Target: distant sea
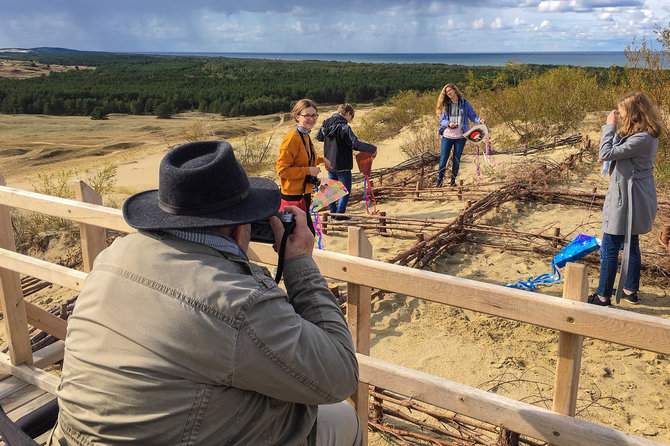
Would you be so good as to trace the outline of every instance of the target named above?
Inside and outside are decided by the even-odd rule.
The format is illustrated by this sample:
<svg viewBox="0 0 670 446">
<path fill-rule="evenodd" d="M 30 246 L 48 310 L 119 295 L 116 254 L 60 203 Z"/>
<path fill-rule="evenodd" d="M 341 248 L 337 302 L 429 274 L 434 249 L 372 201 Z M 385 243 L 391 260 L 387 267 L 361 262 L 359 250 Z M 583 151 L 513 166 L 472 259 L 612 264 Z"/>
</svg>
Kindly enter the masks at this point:
<svg viewBox="0 0 670 446">
<path fill-rule="evenodd" d="M 415 63 L 441 64 L 475 66 L 503 66 L 508 62 L 554 65 L 570 65 L 588 67 L 608 67 L 613 65 L 624 66 L 627 60 L 623 51 L 590 51 L 586 52 L 527 52 L 505 53 L 287 53 L 229 52 L 177 52 L 143 53 L 148 54 L 183 55 L 196 56 L 282 60 L 309 60 L 372 63 L 397 63 L 402 64 Z"/>
</svg>

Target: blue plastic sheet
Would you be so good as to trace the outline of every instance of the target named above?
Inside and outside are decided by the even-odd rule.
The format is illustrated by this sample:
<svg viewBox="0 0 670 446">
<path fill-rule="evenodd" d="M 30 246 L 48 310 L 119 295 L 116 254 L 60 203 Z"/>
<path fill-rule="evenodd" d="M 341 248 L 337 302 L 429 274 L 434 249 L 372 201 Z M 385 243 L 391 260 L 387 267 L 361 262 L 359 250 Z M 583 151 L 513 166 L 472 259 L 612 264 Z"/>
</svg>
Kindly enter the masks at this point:
<svg viewBox="0 0 670 446">
<path fill-rule="evenodd" d="M 526 281 L 518 281 L 514 283 L 507 284 L 506 286 L 532 291 L 539 285 L 548 285 L 562 282 L 560 268 L 564 267 L 566 263 L 576 261 L 599 248 L 601 242 L 596 237 L 580 234 L 572 241 L 555 256 L 552 261 L 552 273 L 543 274 L 536 277 L 531 277 Z"/>
</svg>

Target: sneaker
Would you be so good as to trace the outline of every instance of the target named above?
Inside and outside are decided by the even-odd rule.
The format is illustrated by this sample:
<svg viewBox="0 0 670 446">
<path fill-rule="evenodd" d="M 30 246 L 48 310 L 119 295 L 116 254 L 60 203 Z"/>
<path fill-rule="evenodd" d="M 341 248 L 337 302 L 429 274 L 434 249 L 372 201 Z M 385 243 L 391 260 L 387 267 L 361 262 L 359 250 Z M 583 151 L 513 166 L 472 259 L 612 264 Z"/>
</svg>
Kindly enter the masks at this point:
<svg viewBox="0 0 670 446">
<path fill-rule="evenodd" d="M 634 292 L 630 294 L 628 294 L 624 291 L 623 290 L 623 295 L 624 299 L 625 299 L 631 303 L 635 304 L 639 303 L 639 299 L 637 295 L 637 291 Z M 612 294 L 615 295 L 616 293 L 616 289 L 612 289 Z"/>
<path fill-rule="evenodd" d="M 609 297 L 604 301 L 600 300 L 600 299 L 597 293 L 594 293 L 588 297 L 588 303 L 600 306 L 611 306 L 611 300 Z"/>
<path fill-rule="evenodd" d="M 637 291 L 630 294 L 627 294 L 624 290 L 623 295 L 623 297 L 629 302 L 635 304 L 639 303 L 639 299 L 637 295 Z"/>
</svg>

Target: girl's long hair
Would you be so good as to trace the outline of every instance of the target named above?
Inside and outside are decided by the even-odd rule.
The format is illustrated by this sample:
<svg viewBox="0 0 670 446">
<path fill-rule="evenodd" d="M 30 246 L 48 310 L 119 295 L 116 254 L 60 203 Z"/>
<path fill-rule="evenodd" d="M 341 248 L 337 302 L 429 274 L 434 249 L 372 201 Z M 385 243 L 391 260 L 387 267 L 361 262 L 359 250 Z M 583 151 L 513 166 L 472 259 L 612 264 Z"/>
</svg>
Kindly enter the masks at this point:
<svg viewBox="0 0 670 446">
<path fill-rule="evenodd" d="M 464 98 L 462 94 L 455 84 L 449 83 L 444 86 L 439 95 L 438 98 L 435 111 L 438 116 L 445 110 L 450 100 L 446 93 L 446 89 L 450 88 L 455 91 L 459 98 L 459 101 Z"/>
<path fill-rule="evenodd" d="M 617 104 L 625 110 L 626 117 L 621 117 L 621 123 L 619 127 L 619 136 L 624 137 L 637 133 L 647 131 L 652 136 L 658 138 L 662 131 L 662 120 L 659 108 L 654 104 L 642 93 L 638 92 L 634 92 L 627 95 L 617 101 Z"/>
</svg>

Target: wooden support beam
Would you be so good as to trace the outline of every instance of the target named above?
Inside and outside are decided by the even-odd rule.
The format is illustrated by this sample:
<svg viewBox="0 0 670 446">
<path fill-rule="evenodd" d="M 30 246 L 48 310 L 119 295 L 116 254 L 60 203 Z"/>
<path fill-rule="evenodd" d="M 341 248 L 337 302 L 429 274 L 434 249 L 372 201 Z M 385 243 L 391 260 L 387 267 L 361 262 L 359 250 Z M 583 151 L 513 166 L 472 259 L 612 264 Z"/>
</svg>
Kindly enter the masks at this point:
<svg viewBox="0 0 670 446">
<path fill-rule="evenodd" d="M 659 442 L 629 434 L 555 412 L 532 405 L 441 378 L 365 355 L 357 354 L 360 371 L 360 380 L 374 386 L 390 389 L 411 399 L 434 405 L 475 419 L 493 423 L 512 431 L 559 446 L 663 446 Z"/>
<path fill-rule="evenodd" d="M 0 268 L 0 306 L 3 312 L 3 320 L 9 351 L 9 356 L 13 365 L 24 364 L 32 364 L 32 352 L 28 330 L 26 310 L 23 298 L 20 277 L 18 272 L 5 268 Z M 0 248 L 15 253 L 15 242 L 9 206 L 0 205 Z M 0 174 L 0 186 L 5 186 L 5 177 Z"/>
<path fill-rule="evenodd" d="M 555 379 L 553 402 L 552 410 L 570 416 L 575 416 L 582 354 L 583 336 L 560 331 L 558 342 L 558 354 Z M 575 301 L 586 302 L 588 298 L 588 280 L 584 265 L 571 262 L 566 264 L 566 272 L 562 298 Z"/>
<path fill-rule="evenodd" d="M 3 353 L 0 353 L 0 369 L 12 374 L 12 375 L 49 393 L 54 394 L 59 384 L 60 379 L 56 376 L 30 365 L 14 365 L 9 356 Z"/>
<path fill-rule="evenodd" d="M 365 355 L 370 355 L 370 327 L 371 305 L 371 288 L 352 282 L 347 282 L 347 315 L 348 323 L 354 342 L 356 352 Z M 348 251 L 349 255 L 366 258 L 372 258 L 372 246 L 361 228 L 349 226 L 348 231 Z M 369 409 L 369 385 L 359 382 L 357 389 L 351 397 L 359 417 L 362 426 L 367 426 Z M 367 445 L 367 430 L 366 427 L 363 431 L 363 444 Z"/>
<path fill-rule="evenodd" d="M 83 271 L 90 272 L 92 268 L 94 260 L 101 251 L 107 247 L 106 236 L 106 228 L 83 223 L 79 223 L 80 227 L 82 255 L 83 261 Z M 75 198 L 79 201 L 99 205 L 103 205 L 102 196 L 82 180 L 74 180 Z"/>
</svg>

